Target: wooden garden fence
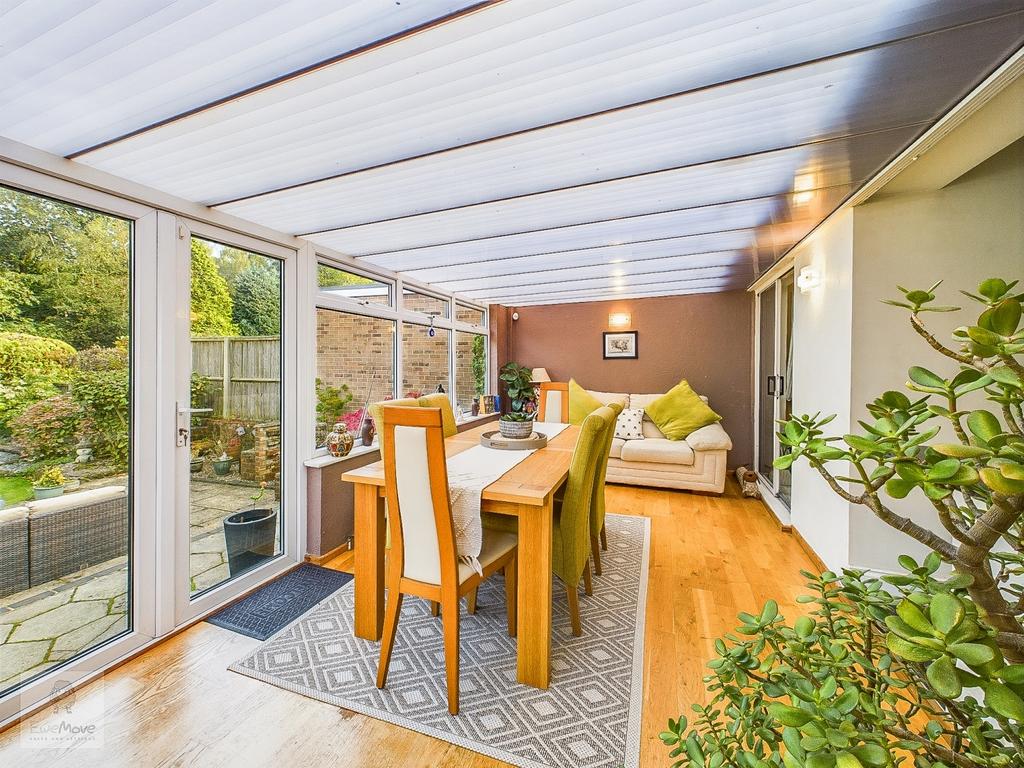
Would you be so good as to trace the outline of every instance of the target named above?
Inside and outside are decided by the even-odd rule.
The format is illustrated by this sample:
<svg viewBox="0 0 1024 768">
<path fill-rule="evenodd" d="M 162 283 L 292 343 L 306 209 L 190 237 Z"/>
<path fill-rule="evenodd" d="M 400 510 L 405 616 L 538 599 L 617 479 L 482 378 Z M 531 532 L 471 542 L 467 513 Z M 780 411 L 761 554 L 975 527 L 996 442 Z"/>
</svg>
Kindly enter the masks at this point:
<svg viewBox="0 0 1024 768">
<path fill-rule="evenodd" d="M 276 336 L 192 337 L 192 370 L 210 383 L 213 416 L 256 421 L 280 421 L 280 338 Z"/>
</svg>

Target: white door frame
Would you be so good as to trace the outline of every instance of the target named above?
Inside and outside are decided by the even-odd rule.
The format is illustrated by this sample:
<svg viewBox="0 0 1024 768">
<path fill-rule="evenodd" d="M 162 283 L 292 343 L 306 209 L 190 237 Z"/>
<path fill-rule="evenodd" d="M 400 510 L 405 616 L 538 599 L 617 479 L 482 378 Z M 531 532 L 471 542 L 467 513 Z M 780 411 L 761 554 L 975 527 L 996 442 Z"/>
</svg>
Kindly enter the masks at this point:
<svg viewBox="0 0 1024 768">
<path fill-rule="evenodd" d="M 132 221 L 131 288 L 131 336 L 132 434 L 129 494 L 130 508 L 130 590 L 131 616 L 129 632 L 50 670 L 43 676 L 16 689 L 0 698 L 0 725 L 54 694 L 54 690 L 76 684 L 96 675 L 119 659 L 143 647 L 157 635 L 156 586 L 158 575 L 154 544 L 163 501 L 155 492 L 158 470 L 156 456 L 158 428 L 157 377 L 157 318 L 145 308 L 156 304 L 158 293 L 157 246 L 157 211 L 150 207 L 0 160 L 0 182 L 16 190 L 43 196 L 116 216 Z"/>
<path fill-rule="evenodd" d="M 298 304 L 301 299 L 297 274 L 299 255 L 296 250 L 201 222 L 178 217 L 174 230 L 176 259 L 174 280 L 174 363 L 167 389 L 175 395 L 163 401 L 163 408 L 176 411 L 177 403 L 190 403 L 191 343 L 189 328 L 191 237 L 195 236 L 279 259 L 283 266 L 281 332 L 282 355 L 281 382 L 281 476 L 282 554 L 238 577 L 227 581 L 192 598 L 189 587 L 189 557 L 190 445 L 176 446 L 176 413 L 171 414 L 175 425 L 166 441 L 173 453 L 175 494 L 173 573 L 174 595 L 174 624 L 179 626 L 208 612 L 301 562 L 305 551 L 305 518 L 299 488 L 304 479 L 300 473 L 307 451 L 301 450 L 297 440 L 299 419 L 299 401 Z"/>
</svg>

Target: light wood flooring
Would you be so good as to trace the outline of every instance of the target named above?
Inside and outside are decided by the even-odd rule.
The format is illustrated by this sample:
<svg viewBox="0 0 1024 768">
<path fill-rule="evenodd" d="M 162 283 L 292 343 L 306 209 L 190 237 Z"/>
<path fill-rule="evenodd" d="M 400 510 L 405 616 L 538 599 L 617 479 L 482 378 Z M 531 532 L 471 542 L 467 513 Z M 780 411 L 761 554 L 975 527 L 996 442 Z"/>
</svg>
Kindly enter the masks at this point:
<svg viewBox="0 0 1024 768">
<path fill-rule="evenodd" d="M 228 671 L 228 665 L 254 648 L 259 642 L 203 622 L 170 639 L 77 692 L 77 701 L 102 698 L 104 748 L 63 752 L 23 748 L 20 743 L 21 730 L 53 721 L 52 706 L 0 734 L 0 766 L 143 768 L 162 766 L 202 766 L 251 768 L 330 765 L 358 767 L 463 766 L 467 768 L 493 768 L 504 763 L 416 733 L 294 694 Z M 803 590 L 799 569 L 814 569 L 795 537 L 784 532 L 760 502 L 740 498 L 733 484 L 723 497 L 609 485 L 607 509 L 618 513 L 648 516 L 653 520 L 645 652 L 642 766 L 667 766 L 666 750 L 656 737 L 668 721 L 705 696 L 701 679 L 715 638 L 735 628 L 737 611 L 758 609 L 770 596 L 778 600 L 784 612 L 796 615 L 795 596 Z M 347 553 L 327 564 L 345 570 L 352 557 Z"/>
</svg>

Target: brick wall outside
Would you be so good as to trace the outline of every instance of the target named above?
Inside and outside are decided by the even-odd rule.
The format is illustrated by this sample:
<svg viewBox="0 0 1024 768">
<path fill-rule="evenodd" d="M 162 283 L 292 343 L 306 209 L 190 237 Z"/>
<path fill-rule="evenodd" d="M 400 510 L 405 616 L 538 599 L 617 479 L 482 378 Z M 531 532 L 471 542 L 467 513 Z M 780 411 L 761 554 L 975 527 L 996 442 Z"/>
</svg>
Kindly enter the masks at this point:
<svg viewBox="0 0 1024 768">
<path fill-rule="evenodd" d="M 392 395 L 394 379 L 395 325 L 393 321 L 318 308 L 317 313 L 317 375 L 324 385 L 335 387 L 348 386 L 353 398 L 345 412 L 361 409 L 372 387 L 372 400 L 377 401 Z M 436 328 L 434 338 L 429 337 L 427 327 L 406 323 L 402 340 L 403 376 L 397 395 L 403 398 L 408 392 L 433 393 L 441 383 L 447 392 L 453 392 L 449 379 L 448 359 L 451 330 Z M 473 397 L 479 393 L 475 384 L 473 369 L 473 333 L 456 332 L 456 374 L 457 388 L 454 399 L 457 407 L 469 411 Z M 406 294 L 405 307 L 412 309 L 436 310 L 438 300 L 416 294 Z M 486 345 L 478 351 L 486 355 Z M 425 302 L 422 307 L 417 305 L 421 299 Z"/>
</svg>

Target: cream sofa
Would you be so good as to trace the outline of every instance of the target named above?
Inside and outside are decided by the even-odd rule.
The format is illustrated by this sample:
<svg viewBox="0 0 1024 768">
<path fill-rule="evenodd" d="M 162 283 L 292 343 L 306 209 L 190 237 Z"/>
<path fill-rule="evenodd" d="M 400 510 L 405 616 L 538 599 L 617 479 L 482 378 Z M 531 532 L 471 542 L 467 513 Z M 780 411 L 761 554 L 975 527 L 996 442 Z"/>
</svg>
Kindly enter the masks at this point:
<svg viewBox="0 0 1024 768">
<path fill-rule="evenodd" d="M 644 439 L 625 441 L 619 438 L 613 438 L 607 472 L 607 481 L 615 483 L 722 493 L 725 485 L 727 453 L 732 447 L 731 439 L 719 423 L 700 428 L 682 440 L 669 440 L 645 414 L 642 426 Z M 603 404 L 617 402 L 624 408 L 645 408 L 661 394 L 631 394 L 588 391 Z"/>
</svg>

